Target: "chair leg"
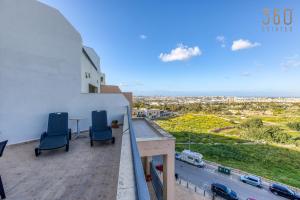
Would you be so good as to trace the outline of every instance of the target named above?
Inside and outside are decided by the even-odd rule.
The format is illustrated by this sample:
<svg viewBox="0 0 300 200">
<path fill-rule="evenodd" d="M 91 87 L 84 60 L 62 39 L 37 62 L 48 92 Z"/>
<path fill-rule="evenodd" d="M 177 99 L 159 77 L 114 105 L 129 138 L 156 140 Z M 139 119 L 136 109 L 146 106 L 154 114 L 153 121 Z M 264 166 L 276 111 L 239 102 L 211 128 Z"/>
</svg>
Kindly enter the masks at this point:
<svg viewBox="0 0 300 200">
<path fill-rule="evenodd" d="M 116 143 L 115 142 L 115 137 L 112 137 L 112 144 Z"/>
<path fill-rule="evenodd" d="M 66 147 L 65 151 L 68 152 L 69 150 L 69 144 L 67 144 Z"/>
<path fill-rule="evenodd" d="M 39 148 L 35 148 L 35 155 L 37 158 L 40 154 L 40 152 Z"/>
<path fill-rule="evenodd" d="M 6 197 L 3 185 L 2 180 L 0 175 L 0 193 L 1 199 L 5 199 Z"/>
<path fill-rule="evenodd" d="M 93 140 L 90 140 L 90 144 L 92 148 L 93 145 Z"/>
</svg>

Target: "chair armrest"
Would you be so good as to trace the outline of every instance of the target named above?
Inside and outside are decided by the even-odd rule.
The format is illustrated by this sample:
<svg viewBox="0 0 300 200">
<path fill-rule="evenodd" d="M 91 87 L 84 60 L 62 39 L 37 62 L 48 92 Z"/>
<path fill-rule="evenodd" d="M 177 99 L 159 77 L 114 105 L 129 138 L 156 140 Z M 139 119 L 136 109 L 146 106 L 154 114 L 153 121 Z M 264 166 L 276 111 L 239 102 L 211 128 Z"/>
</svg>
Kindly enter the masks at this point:
<svg viewBox="0 0 300 200">
<path fill-rule="evenodd" d="M 90 125 L 89 130 L 89 134 L 91 138 L 92 136 L 92 127 Z"/>
<path fill-rule="evenodd" d="M 47 132 L 43 132 L 41 135 L 40 140 L 42 140 L 47 136 Z"/>
<path fill-rule="evenodd" d="M 69 134 L 68 137 L 70 141 L 72 137 L 72 130 L 70 128 L 68 134 Z"/>
</svg>

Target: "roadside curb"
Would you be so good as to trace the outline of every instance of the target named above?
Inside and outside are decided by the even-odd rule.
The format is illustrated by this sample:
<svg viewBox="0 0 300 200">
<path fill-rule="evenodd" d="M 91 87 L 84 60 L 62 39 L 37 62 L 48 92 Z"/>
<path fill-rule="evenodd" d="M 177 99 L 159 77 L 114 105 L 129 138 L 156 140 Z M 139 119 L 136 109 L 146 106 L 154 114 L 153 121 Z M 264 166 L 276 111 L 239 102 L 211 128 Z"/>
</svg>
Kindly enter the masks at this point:
<svg viewBox="0 0 300 200">
<path fill-rule="evenodd" d="M 231 170 L 231 175 L 225 175 L 228 176 L 233 176 L 240 177 L 242 175 L 254 175 L 260 178 L 261 178 L 262 182 L 263 188 L 268 189 L 271 184 L 274 183 L 278 183 L 282 185 L 284 185 L 290 188 L 295 191 L 295 192 L 300 193 L 300 189 L 286 184 L 280 183 L 281 182 L 271 180 L 254 174 L 251 174 L 247 172 L 237 169 L 229 167 Z M 211 161 L 204 160 L 206 164 L 206 168 L 207 167 L 213 168 L 217 173 L 218 166 L 224 166 Z"/>
</svg>

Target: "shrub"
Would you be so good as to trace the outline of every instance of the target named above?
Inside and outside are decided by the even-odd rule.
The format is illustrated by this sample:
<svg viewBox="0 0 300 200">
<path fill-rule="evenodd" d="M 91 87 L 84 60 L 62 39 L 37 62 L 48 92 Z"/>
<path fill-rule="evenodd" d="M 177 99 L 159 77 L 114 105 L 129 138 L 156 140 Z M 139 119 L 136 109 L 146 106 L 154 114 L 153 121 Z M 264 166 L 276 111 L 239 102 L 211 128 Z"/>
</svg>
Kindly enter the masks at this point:
<svg viewBox="0 0 300 200">
<path fill-rule="evenodd" d="M 288 143 L 291 138 L 291 136 L 283 131 L 283 130 L 278 127 L 274 126 L 270 126 L 272 127 L 268 127 L 266 131 L 267 134 L 270 139 L 269 140 L 273 142 L 280 143 Z"/>
<path fill-rule="evenodd" d="M 263 121 L 259 118 L 253 118 L 251 119 L 250 119 L 246 121 L 241 124 L 241 128 L 259 128 L 263 127 Z"/>
<path fill-rule="evenodd" d="M 260 140 L 269 142 L 282 143 L 287 143 L 291 142 L 291 136 L 278 127 L 274 126 L 269 126 L 271 127 L 252 128 L 249 128 L 243 131 L 244 138 L 245 137 L 249 139 Z"/>
<path fill-rule="evenodd" d="M 297 131 L 300 131 L 300 122 L 291 122 L 287 124 L 288 127 Z"/>
<path fill-rule="evenodd" d="M 234 114 L 230 111 L 225 111 L 224 114 L 227 115 L 232 115 Z"/>
</svg>

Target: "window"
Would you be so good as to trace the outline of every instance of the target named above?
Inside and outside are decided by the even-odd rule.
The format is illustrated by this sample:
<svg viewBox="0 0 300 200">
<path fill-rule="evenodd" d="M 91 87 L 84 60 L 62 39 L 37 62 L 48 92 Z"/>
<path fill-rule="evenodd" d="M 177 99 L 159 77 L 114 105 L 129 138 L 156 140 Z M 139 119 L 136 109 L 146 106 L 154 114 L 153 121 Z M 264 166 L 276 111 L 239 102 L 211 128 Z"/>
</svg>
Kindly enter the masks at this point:
<svg viewBox="0 0 300 200">
<path fill-rule="evenodd" d="M 90 84 L 89 85 L 89 93 L 98 93 L 98 88 Z"/>
<path fill-rule="evenodd" d="M 227 193 L 231 193 L 231 189 L 229 188 L 225 188 L 227 189 Z"/>
<path fill-rule="evenodd" d="M 190 156 L 187 156 L 188 159 L 193 160 L 194 160 L 194 158 Z"/>
<path fill-rule="evenodd" d="M 222 188 L 221 186 L 216 188 L 220 191 L 218 192 L 225 193 L 226 189 L 225 191 L 226 188 Z"/>
<path fill-rule="evenodd" d="M 258 182 L 258 180 L 250 177 L 248 177 L 249 180 L 254 182 Z"/>
<path fill-rule="evenodd" d="M 294 195 L 294 192 L 288 188 L 285 189 L 287 189 L 287 193 L 290 193 L 288 194 Z"/>
</svg>

